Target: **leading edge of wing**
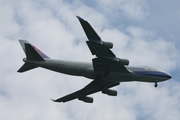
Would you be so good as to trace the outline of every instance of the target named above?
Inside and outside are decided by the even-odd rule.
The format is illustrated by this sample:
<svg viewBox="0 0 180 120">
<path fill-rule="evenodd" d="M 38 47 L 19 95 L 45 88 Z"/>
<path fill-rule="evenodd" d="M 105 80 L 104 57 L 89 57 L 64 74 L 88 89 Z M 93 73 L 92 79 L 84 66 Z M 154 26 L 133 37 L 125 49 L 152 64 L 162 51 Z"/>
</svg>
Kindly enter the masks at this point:
<svg viewBox="0 0 180 120">
<path fill-rule="evenodd" d="M 100 91 L 99 88 L 100 87 L 95 86 L 98 84 L 94 83 L 97 81 L 92 81 L 92 82 L 88 84 L 88 85 L 81 89 L 75 92 L 60 98 L 55 100 L 51 100 L 54 102 L 67 102 L 74 99 L 85 97 L 87 95 Z"/>
<path fill-rule="evenodd" d="M 79 93 L 81 90 L 78 91 L 73 93 L 60 98 L 55 100 L 51 99 L 53 102 L 65 102 L 78 98 L 79 94 Z"/>
<path fill-rule="evenodd" d="M 73 100 L 78 98 L 82 98 L 86 96 L 100 91 L 104 89 L 105 88 L 110 88 L 116 86 L 120 84 L 120 82 L 111 82 L 105 81 L 107 82 L 103 81 L 101 82 L 99 81 L 95 80 L 91 82 L 86 86 L 80 90 L 65 96 L 55 100 L 51 99 L 53 102 L 69 102 L 67 101 Z"/>
<path fill-rule="evenodd" d="M 101 41 L 101 38 L 99 36 L 92 27 L 87 21 L 78 16 L 76 16 L 80 22 L 82 27 L 83 27 L 83 31 L 84 30 L 86 35 L 89 40 Z"/>
</svg>

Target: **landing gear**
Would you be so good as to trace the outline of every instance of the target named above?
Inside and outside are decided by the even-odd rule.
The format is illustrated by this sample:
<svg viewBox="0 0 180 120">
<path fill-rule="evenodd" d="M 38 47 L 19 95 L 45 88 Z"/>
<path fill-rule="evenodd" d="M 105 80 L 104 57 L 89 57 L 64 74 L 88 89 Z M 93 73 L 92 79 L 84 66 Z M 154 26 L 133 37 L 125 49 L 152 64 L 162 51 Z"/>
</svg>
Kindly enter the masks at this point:
<svg viewBox="0 0 180 120">
<path fill-rule="evenodd" d="M 157 87 L 158 85 L 156 80 L 154 87 Z"/>
</svg>

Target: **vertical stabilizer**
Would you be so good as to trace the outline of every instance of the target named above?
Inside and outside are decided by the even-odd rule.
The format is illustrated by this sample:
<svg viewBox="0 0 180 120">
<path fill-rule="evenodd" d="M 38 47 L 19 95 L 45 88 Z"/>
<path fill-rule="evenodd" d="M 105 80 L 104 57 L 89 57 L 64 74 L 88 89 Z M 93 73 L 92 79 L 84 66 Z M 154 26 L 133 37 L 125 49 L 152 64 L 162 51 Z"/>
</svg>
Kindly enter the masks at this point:
<svg viewBox="0 0 180 120">
<path fill-rule="evenodd" d="M 29 60 L 40 61 L 44 61 L 45 58 L 50 58 L 42 52 L 37 48 L 29 43 L 28 41 L 24 40 L 19 40 L 20 43 L 26 55 L 28 61 Z"/>
<path fill-rule="evenodd" d="M 28 41 L 24 40 L 19 40 L 20 43 L 26 55 L 27 62 L 28 60 L 31 61 L 45 61 L 46 58 L 50 58 L 34 46 L 29 43 Z M 20 72 L 24 72 L 35 68 L 39 66 L 36 66 L 30 63 L 27 63 L 25 60 L 25 64 L 17 71 Z"/>
</svg>

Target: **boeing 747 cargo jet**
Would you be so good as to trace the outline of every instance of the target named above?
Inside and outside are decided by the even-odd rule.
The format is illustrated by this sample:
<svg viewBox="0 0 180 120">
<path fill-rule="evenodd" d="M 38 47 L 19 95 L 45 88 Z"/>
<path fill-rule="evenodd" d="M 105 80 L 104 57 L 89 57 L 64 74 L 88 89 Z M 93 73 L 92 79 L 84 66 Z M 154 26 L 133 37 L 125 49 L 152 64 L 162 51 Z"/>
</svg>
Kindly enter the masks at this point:
<svg viewBox="0 0 180 120">
<path fill-rule="evenodd" d="M 95 31 L 88 22 L 78 16 L 77 17 L 88 39 L 86 42 L 92 54 L 96 56 L 96 57 L 92 59 L 92 63 L 79 62 L 50 59 L 50 58 L 38 49 L 27 41 L 25 40 L 19 40 L 20 43 L 27 57 L 22 60 L 26 63 L 17 71 L 19 72 L 24 72 L 35 68 L 40 67 L 61 73 L 71 75 L 78 76 L 82 76 L 93 80 L 89 84 L 78 91 L 52 101 L 57 102 L 65 102 L 76 99 L 89 103 L 93 103 L 93 97 L 86 96 L 100 91 L 105 94 L 112 96 L 117 96 L 117 91 L 109 88 L 119 85 L 122 82 L 129 82 L 133 81 L 146 82 L 151 82 L 155 83 L 155 88 L 159 85 L 156 83 L 170 79 L 171 77 L 170 75 L 155 68 L 149 67 L 132 67 L 128 66 L 129 64 L 129 60 L 125 59 L 118 58 L 111 50 L 113 47 L 113 43 L 109 42 L 104 42 Z"/>
</svg>

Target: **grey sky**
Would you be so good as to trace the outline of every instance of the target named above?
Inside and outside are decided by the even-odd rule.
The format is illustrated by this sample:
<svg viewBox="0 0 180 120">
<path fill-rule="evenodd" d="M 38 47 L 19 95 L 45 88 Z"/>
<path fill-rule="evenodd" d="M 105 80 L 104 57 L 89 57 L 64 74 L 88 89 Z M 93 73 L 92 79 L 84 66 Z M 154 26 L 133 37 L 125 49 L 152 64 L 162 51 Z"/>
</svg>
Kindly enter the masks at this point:
<svg viewBox="0 0 180 120">
<path fill-rule="evenodd" d="M 180 27 L 179 23 L 180 19 L 180 2 L 177 0 L 161 0 L 157 1 L 153 0 L 149 1 L 145 0 L 94 0 L 90 2 L 78 0 L 77 1 L 49 0 L 25 0 L 0 0 L 0 40 L 1 44 L 0 51 L 0 109 L 0 120 L 7 120 L 17 119 L 36 120 L 42 119 L 47 120 L 51 119 L 56 120 L 62 119 L 73 120 L 85 119 L 83 120 L 97 119 L 110 120 L 108 119 L 139 120 L 157 120 L 161 119 L 166 120 L 180 120 L 180 100 L 179 63 Z M 104 41 L 114 42 L 113 52 L 119 57 L 129 59 L 131 65 L 146 65 L 158 68 L 168 72 L 173 75 L 171 80 L 159 84 L 158 88 L 153 88 L 154 84 L 137 82 L 127 83 L 123 83 L 114 89 L 118 90 L 118 97 L 112 97 L 98 93 L 91 95 L 95 100 L 93 104 L 87 104 L 77 100 L 72 101 L 68 103 L 62 104 L 53 103 L 49 98 L 57 98 L 80 89 L 90 82 L 87 78 L 69 76 L 38 68 L 22 74 L 15 72 L 23 65 L 22 58 L 25 56 L 21 47 L 18 42 L 18 39 L 26 39 L 50 57 L 57 59 L 83 61 L 91 62 L 92 56 L 85 42 L 87 39 L 76 16 L 80 16 L 89 22 Z"/>
</svg>

